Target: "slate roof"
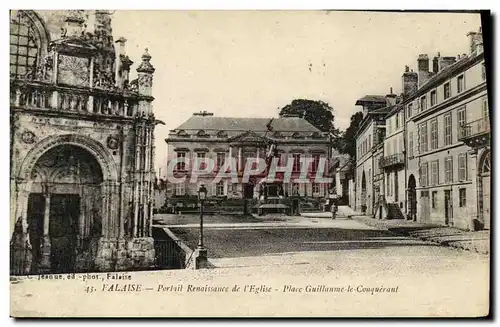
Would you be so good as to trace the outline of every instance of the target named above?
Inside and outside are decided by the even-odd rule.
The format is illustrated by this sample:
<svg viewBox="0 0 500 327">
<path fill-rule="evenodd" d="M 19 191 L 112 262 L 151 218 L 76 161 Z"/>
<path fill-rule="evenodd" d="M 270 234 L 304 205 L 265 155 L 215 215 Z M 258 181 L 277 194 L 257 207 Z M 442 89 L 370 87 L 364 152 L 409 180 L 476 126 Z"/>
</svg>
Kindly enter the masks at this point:
<svg viewBox="0 0 500 327">
<path fill-rule="evenodd" d="M 385 103 L 386 101 L 386 96 L 380 95 L 365 95 L 365 96 L 357 100 L 356 105 L 360 105 L 365 102 L 374 102 Z"/>
<path fill-rule="evenodd" d="M 368 114 L 386 114 L 395 106 L 389 106 L 387 107 L 379 108 L 368 112 Z"/>
<path fill-rule="evenodd" d="M 464 71 L 467 67 L 472 65 L 476 62 L 484 58 L 484 52 L 477 54 L 473 55 L 469 55 L 465 57 L 446 67 L 431 77 L 424 83 L 415 91 L 408 97 L 417 96 L 426 92 L 433 87 L 451 77 Z"/>
<path fill-rule="evenodd" d="M 267 129 L 266 125 L 268 124 L 271 118 L 249 118 L 227 117 L 203 116 L 191 116 L 190 118 L 175 129 L 176 130 L 201 130 L 246 131 L 266 131 Z M 281 118 L 275 118 L 272 123 L 272 127 L 274 131 L 285 132 L 317 132 L 321 133 L 321 131 L 315 127 L 306 120 L 298 117 L 285 117 Z"/>
</svg>

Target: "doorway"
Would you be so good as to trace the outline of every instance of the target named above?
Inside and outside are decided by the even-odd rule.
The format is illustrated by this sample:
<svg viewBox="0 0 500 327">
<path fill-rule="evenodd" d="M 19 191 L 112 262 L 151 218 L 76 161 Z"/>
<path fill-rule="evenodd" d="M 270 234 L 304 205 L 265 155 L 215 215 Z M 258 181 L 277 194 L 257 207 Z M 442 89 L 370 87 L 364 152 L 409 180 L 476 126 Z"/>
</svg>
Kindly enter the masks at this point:
<svg viewBox="0 0 500 327">
<path fill-rule="evenodd" d="M 361 189 L 361 210 L 363 214 L 366 214 L 367 208 L 367 203 L 366 198 L 367 200 L 367 190 L 365 173 L 364 170 L 362 174 Z"/>
<path fill-rule="evenodd" d="M 415 221 L 416 221 L 417 207 L 416 183 L 416 182 L 415 178 L 413 174 L 411 174 L 408 181 L 408 202 L 409 204 L 408 219 Z"/>
<path fill-rule="evenodd" d="M 38 271 L 38 267 L 41 261 L 41 247 L 43 243 L 43 226 L 45 207 L 45 198 L 43 194 L 39 193 L 30 193 L 28 200 L 28 209 L 27 213 L 28 227 L 28 233 L 31 245 L 32 245 L 32 256 L 31 271 Z"/>
<path fill-rule="evenodd" d="M 51 270 L 53 273 L 68 272 L 73 272 L 75 267 L 75 262 L 77 241 L 80 210 L 80 196 L 75 194 L 51 194 L 50 209 L 50 218 L 49 233 L 51 240 Z"/>
<path fill-rule="evenodd" d="M 421 208 L 420 222 L 429 222 L 430 218 L 430 210 L 429 191 L 425 190 L 420 192 L 421 193 L 420 198 L 420 210 Z"/>
<path fill-rule="evenodd" d="M 491 186 L 490 182 L 491 164 L 491 152 L 488 150 L 482 157 L 480 161 L 479 170 L 479 202 L 479 206 L 480 218 L 484 229 L 490 229 L 490 222 L 491 218 L 490 207 L 490 194 Z"/>
<path fill-rule="evenodd" d="M 254 194 L 254 184 L 252 183 L 245 183 L 244 186 L 243 191 L 244 189 L 244 198 L 247 199 L 252 199 Z"/>
<path fill-rule="evenodd" d="M 444 199 L 445 219 L 445 225 L 450 225 L 452 222 L 452 208 L 451 195 L 451 191 L 449 190 L 444 190 Z"/>
<path fill-rule="evenodd" d="M 398 177 L 398 173 L 399 172 L 395 171 L 394 176 L 394 201 L 396 204 L 399 200 L 399 196 L 398 198 L 399 192 Z"/>
</svg>

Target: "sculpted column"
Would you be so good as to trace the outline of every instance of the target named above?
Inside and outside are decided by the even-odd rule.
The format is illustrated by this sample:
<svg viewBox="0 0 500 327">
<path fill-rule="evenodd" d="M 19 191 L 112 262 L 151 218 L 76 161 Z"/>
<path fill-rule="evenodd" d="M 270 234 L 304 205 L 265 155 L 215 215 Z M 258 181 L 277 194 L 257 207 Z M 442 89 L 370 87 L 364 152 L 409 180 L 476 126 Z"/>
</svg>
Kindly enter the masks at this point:
<svg viewBox="0 0 500 327">
<path fill-rule="evenodd" d="M 44 272 L 49 272 L 51 267 L 50 256 L 51 258 L 51 242 L 49 234 L 50 218 L 50 208 L 51 196 L 48 188 L 45 192 L 45 207 L 43 223 L 43 237 L 41 253 L 41 270 Z"/>
<path fill-rule="evenodd" d="M 11 271 L 26 274 L 31 272 L 31 262 L 32 258 L 31 253 L 32 248 L 30 242 L 28 232 L 28 223 L 27 219 L 28 199 L 30 186 L 26 183 L 22 182 L 17 185 L 16 200 L 15 221 L 14 223 L 11 244 L 11 256 L 15 266 L 11 266 Z"/>
<path fill-rule="evenodd" d="M 102 226 L 102 236 L 104 237 L 108 237 L 109 221 L 109 214 L 108 210 L 109 196 L 108 182 L 104 181 L 102 184 L 101 190 L 102 198 L 101 208 Z"/>
</svg>

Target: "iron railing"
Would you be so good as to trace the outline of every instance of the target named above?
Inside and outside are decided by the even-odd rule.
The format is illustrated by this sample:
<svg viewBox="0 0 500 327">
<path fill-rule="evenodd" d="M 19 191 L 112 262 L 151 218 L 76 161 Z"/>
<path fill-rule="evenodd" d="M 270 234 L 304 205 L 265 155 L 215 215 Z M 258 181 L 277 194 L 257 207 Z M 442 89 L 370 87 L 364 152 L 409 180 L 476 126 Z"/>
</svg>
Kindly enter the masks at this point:
<svg viewBox="0 0 500 327">
<path fill-rule="evenodd" d="M 396 165 L 404 164 L 404 154 L 402 153 L 397 153 L 399 154 L 395 154 L 387 156 L 381 158 L 379 164 L 381 167 L 385 168 Z"/>
<path fill-rule="evenodd" d="M 165 239 L 160 239 L 162 240 L 154 239 L 155 255 L 155 269 L 184 269 L 189 267 L 191 263 L 194 251 L 191 251 L 188 258 L 186 253 L 182 248 L 181 244 L 182 244 L 181 240 Z"/>
<path fill-rule="evenodd" d="M 469 138 L 475 136 L 483 134 L 490 133 L 490 122 L 489 117 L 484 117 L 474 121 L 464 124 L 460 130 L 459 139 L 461 140 Z"/>
<path fill-rule="evenodd" d="M 11 243 L 10 250 L 10 276 L 17 276 L 26 275 L 30 273 L 31 267 L 31 249 L 28 248 L 24 248 L 20 246 L 12 245 Z"/>
<path fill-rule="evenodd" d="M 182 269 L 189 268 L 193 262 L 193 258 L 194 250 L 190 253 L 186 253 L 181 246 L 181 241 L 169 239 L 159 240 L 155 239 L 154 243 L 155 253 L 154 269 Z M 10 248 L 10 276 L 20 276 L 33 274 L 37 274 L 37 270 L 32 261 L 31 248 L 24 248 L 19 246 L 11 245 Z"/>
</svg>

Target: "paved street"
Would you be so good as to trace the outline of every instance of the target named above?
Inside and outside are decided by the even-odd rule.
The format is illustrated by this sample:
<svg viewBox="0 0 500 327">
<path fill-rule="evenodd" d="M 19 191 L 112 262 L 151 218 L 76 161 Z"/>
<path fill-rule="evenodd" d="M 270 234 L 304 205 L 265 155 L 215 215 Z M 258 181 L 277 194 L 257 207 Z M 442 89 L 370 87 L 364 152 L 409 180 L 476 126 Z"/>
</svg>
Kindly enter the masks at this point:
<svg viewBox="0 0 500 327">
<path fill-rule="evenodd" d="M 222 223 L 217 223 L 217 216 L 212 216 L 204 229 L 204 239 L 209 255 L 211 263 L 218 267 L 245 267 L 275 265 L 318 265 L 335 269 L 342 265 L 356 266 L 356 271 L 379 269 L 385 270 L 390 269 L 403 273 L 408 270 L 427 271 L 438 271 L 452 267 L 466 269 L 472 261 L 484 267 L 488 266 L 488 256 L 480 255 L 443 247 L 433 243 L 399 235 L 386 230 L 368 226 L 360 221 L 343 218 L 333 220 L 326 218 L 292 217 L 283 216 L 279 220 L 275 217 L 253 218 L 260 222 L 229 222 L 227 217 L 221 219 Z M 181 218 L 178 222 L 170 216 L 168 228 L 191 248 L 195 248 L 198 242 L 199 232 L 197 217 L 191 215 L 189 222 Z"/>
<path fill-rule="evenodd" d="M 100 279 L 83 282 L 48 280 L 39 281 L 23 277 L 10 283 L 13 301 L 11 311 L 25 316 L 58 315 L 127 316 L 156 316 L 160 317 L 187 316 L 217 317 L 230 316 L 279 316 L 290 317 L 315 315 L 328 317 L 337 316 L 481 316 L 488 312 L 489 257 L 483 255 L 440 246 L 410 238 L 397 236 L 388 231 L 374 228 L 354 220 L 294 217 L 275 219 L 254 218 L 259 222 L 231 222 L 231 217 L 218 218 L 213 216 L 205 232 L 210 261 L 218 268 L 198 270 L 189 269 L 142 272 L 132 272 L 130 281 L 150 290 L 137 294 L 130 292 L 100 292 L 106 274 L 98 274 Z M 196 244 L 198 230 L 195 217 L 188 221 L 177 221 L 169 216 L 174 231 L 192 247 Z M 320 288 L 324 286 L 333 287 L 350 286 L 357 290 L 365 288 L 386 287 L 398 288 L 396 293 L 375 293 L 354 291 L 353 293 L 305 292 L 306 287 Z M 186 292 L 188 285 L 199 287 L 241 287 L 240 292 Z M 244 292 L 244 286 L 267 287 L 271 292 Z M 183 289 L 158 292 L 159 285 L 181 287 Z M 83 293 L 90 286 L 95 286 L 95 293 Z M 285 287 L 292 287 L 303 291 L 285 291 Z M 53 302 L 66 304 L 62 306 L 49 305 Z M 127 314 L 123 313 L 122 307 L 127 307 Z"/>
</svg>

